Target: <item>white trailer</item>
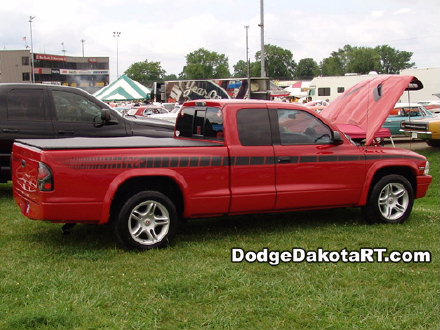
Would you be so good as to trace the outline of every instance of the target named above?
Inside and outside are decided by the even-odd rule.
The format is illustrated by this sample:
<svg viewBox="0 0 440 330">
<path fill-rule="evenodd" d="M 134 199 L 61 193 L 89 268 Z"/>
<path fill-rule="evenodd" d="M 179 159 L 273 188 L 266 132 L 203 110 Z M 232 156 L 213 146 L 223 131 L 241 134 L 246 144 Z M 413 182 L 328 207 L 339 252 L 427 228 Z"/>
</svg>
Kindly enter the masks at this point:
<svg viewBox="0 0 440 330">
<path fill-rule="evenodd" d="M 376 72 L 372 72 L 368 75 L 348 74 L 343 76 L 339 76 L 315 77 L 311 82 L 309 88 L 309 95 L 313 101 L 318 100 L 324 100 L 330 102 L 343 93 L 358 82 L 375 77 L 377 74 Z"/>
<path fill-rule="evenodd" d="M 432 101 L 439 101 L 439 98 L 433 95 L 440 93 L 440 67 L 438 68 L 431 68 L 409 69 L 405 69 L 400 72 L 401 75 L 412 75 L 417 77 L 422 83 L 424 87 L 420 90 L 411 92 L 409 97 L 411 102 Z M 401 102 L 409 102 L 408 97 L 405 92 L 401 97 Z"/>
<path fill-rule="evenodd" d="M 320 100 L 333 101 L 338 96 L 358 82 L 371 78 L 377 75 L 376 71 L 366 75 L 348 74 L 341 76 L 315 77 L 310 84 L 309 96 L 314 100 Z M 409 75 L 416 76 L 423 84 L 423 89 L 416 91 L 411 91 L 410 96 L 406 93 L 403 94 L 399 102 L 438 101 L 438 97 L 433 95 L 440 93 L 440 68 L 421 68 L 419 69 L 405 69 L 400 72 L 401 75 Z"/>
</svg>

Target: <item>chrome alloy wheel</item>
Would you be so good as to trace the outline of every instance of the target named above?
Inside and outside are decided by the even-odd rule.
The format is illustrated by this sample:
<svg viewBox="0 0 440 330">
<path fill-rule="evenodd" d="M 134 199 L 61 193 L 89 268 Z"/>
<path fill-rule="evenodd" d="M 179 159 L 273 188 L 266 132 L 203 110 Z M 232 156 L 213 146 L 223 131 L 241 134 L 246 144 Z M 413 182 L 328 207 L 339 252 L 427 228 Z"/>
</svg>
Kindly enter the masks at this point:
<svg viewBox="0 0 440 330">
<path fill-rule="evenodd" d="M 404 214 L 408 207 L 409 203 L 409 196 L 405 186 L 400 183 L 389 183 L 384 186 L 379 195 L 378 203 L 379 209 L 383 217 L 388 220 L 395 220 L 399 218 Z"/>
<path fill-rule="evenodd" d="M 161 241 L 165 237 L 169 230 L 170 224 L 170 216 L 166 207 L 157 201 L 149 200 L 139 204 L 133 208 L 130 214 L 128 222 L 128 229 L 131 236 L 135 241 L 143 245 L 152 245 Z"/>
</svg>

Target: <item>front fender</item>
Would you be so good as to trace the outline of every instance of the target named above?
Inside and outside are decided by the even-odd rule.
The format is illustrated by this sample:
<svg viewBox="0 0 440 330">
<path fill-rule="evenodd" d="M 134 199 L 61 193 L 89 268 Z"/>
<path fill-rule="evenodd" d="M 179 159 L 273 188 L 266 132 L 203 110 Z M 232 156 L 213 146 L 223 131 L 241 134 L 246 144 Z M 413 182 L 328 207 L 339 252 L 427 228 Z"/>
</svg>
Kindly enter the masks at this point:
<svg viewBox="0 0 440 330">
<path fill-rule="evenodd" d="M 170 169 L 162 168 L 164 169 L 154 169 L 154 171 L 145 171 L 145 169 L 133 169 L 125 171 L 120 174 L 113 179 L 109 186 L 104 198 L 100 221 L 99 219 L 99 224 L 104 224 L 109 222 L 110 218 L 110 212 L 113 199 L 119 188 L 122 184 L 128 180 L 133 178 L 146 177 L 155 177 L 159 176 L 163 177 L 167 177 L 175 181 L 179 186 L 184 195 L 184 203 L 186 203 L 185 193 L 187 190 L 188 185 L 184 177 L 175 171 Z"/>
<path fill-rule="evenodd" d="M 418 170 L 417 164 L 413 162 L 409 164 L 408 159 L 395 160 L 397 159 L 392 159 L 388 160 L 383 160 L 377 161 L 371 165 L 367 171 L 366 176 L 360 197 L 358 205 L 361 206 L 365 206 L 368 200 L 370 190 L 374 180 L 375 176 L 379 171 L 383 171 L 384 175 L 388 174 L 398 174 L 398 172 L 396 173 L 396 168 L 409 169 L 414 176 L 417 176 Z M 389 169 L 389 172 L 386 170 Z"/>
</svg>

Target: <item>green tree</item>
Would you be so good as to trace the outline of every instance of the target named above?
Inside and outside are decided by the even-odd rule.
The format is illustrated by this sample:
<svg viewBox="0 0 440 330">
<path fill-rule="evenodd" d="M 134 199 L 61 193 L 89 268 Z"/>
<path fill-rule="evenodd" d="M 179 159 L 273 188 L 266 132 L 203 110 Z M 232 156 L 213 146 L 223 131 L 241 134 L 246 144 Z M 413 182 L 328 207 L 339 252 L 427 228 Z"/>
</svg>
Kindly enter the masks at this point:
<svg viewBox="0 0 440 330">
<path fill-rule="evenodd" d="M 150 87 L 152 86 L 153 82 L 162 80 L 165 74 L 165 70 L 161 66 L 160 62 L 149 62 L 148 60 L 144 60 L 146 61 L 133 63 L 125 72 L 126 75 L 132 79 L 139 82 L 144 85 Z"/>
<path fill-rule="evenodd" d="M 382 73 L 397 73 L 403 69 L 413 67 L 414 63 L 410 62 L 413 52 L 399 51 L 387 45 L 378 46 L 374 48 L 368 47 L 356 47 L 349 45 L 345 45 L 344 47 L 336 51 L 332 52 L 330 57 L 324 59 L 321 63 L 321 71 L 323 75 L 342 75 L 349 72 L 356 73 L 365 74 L 371 71 L 376 71 Z"/>
<path fill-rule="evenodd" d="M 345 72 L 343 65 L 339 57 L 335 56 L 331 56 L 322 60 L 320 64 L 321 70 L 321 74 L 324 76 L 332 76 L 343 75 Z"/>
<path fill-rule="evenodd" d="M 243 60 L 239 60 L 233 67 L 234 71 L 233 76 L 237 78 L 243 77 L 247 77 L 247 74 L 248 66 L 247 62 Z"/>
<path fill-rule="evenodd" d="M 350 72 L 362 74 L 366 74 L 371 71 L 381 72 L 380 56 L 376 50 L 372 48 L 366 47 L 354 47 L 348 55 L 348 61 L 346 69 L 346 72 Z"/>
<path fill-rule="evenodd" d="M 234 72 L 233 76 L 237 78 L 243 78 L 247 77 L 247 70 L 248 70 L 246 61 L 242 60 L 240 60 L 232 67 L 234 68 Z M 259 62 L 250 62 L 250 76 L 253 77 L 258 77 L 260 76 L 261 68 L 261 63 Z"/>
<path fill-rule="evenodd" d="M 175 74 L 168 74 L 164 75 L 163 79 L 164 81 L 168 81 L 179 80 L 179 77 Z"/>
<path fill-rule="evenodd" d="M 286 80 L 293 79 L 295 71 L 296 65 L 295 61 L 293 59 L 293 55 L 291 51 L 274 45 L 267 44 L 265 47 L 265 55 L 266 73 L 270 78 L 275 79 Z M 261 51 L 258 51 L 255 56 L 257 62 L 255 68 L 261 68 Z"/>
<path fill-rule="evenodd" d="M 314 59 L 310 58 L 304 58 L 299 61 L 295 72 L 295 77 L 299 79 L 311 79 L 315 76 L 319 75 L 320 73 L 320 68 Z"/>
<path fill-rule="evenodd" d="M 375 48 L 379 55 L 383 73 L 392 74 L 396 74 L 400 72 L 400 70 L 409 68 L 413 67 L 416 63 L 410 61 L 413 54 L 412 52 L 403 51 L 399 51 L 387 45 L 382 45 Z"/>
<path fill-rule="evenodd" d="M 230 76 L 228 61 L 226 55 L 201 48 L 197 50 L 190 53 L 186 56 L 186 65 L 183 69 L 181 76 L 187 79 L 198 79 L 221 78 L 226 78 Z"/>
</svg>

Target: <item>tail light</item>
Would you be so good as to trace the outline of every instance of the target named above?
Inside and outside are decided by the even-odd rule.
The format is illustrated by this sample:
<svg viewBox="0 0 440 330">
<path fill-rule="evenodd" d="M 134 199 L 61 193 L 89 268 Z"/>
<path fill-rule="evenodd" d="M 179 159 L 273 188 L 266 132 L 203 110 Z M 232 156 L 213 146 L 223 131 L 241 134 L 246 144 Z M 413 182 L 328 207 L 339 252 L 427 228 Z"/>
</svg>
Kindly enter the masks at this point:
<svg viewBox="0 0 440 330">
<path fill-rule="evenodd" d="M 37 178 L 38 182 L 38 187 L 40 191 L 52 191 L 54 188 L 53 175 L 51 169 L 45 164 L 41 162 L 39 162 L 38 174 Z"/>
</svg>

